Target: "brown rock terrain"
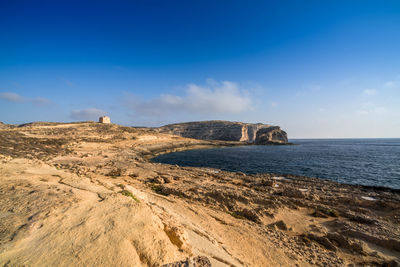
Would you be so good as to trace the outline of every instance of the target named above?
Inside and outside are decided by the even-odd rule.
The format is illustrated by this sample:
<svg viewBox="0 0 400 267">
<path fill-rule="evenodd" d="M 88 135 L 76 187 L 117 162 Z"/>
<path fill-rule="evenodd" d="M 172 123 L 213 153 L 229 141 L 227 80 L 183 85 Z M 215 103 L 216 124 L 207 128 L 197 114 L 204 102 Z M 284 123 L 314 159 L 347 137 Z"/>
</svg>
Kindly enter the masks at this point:
<svg viewBox="0 0 400 267">
<path fill-rule="evenodd" d="M 21 127 L 1 125 L 0 137 L 0 266 L 244 266 L 397 266 L 400 255 L 400 192 L 396 190 L 339 184 L 325 180 L 297 176 L 264 174 L 251 175 L 222 171 L 215 169 L 183 167 L 152 163 L 147 159 L 158 154 L 181 150 L 215 146 L 244 144 L 239 142 L 202 141 L 164 134 L 152 129 L 123 127 L 116 124 L 82 123 L 31 123 Z"/>
</svg>

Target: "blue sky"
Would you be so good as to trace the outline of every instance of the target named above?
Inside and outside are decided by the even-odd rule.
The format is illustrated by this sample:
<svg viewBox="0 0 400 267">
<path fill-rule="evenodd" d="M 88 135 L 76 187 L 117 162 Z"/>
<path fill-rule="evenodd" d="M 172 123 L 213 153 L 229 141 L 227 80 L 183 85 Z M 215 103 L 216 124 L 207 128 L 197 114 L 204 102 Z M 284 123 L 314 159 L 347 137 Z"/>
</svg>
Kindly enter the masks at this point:
<svg viewBox="0 0 400 267">
<path fill-rule="evenodd" d="M 238 121 L 271 123 L 280 126 L 288 132 L 290 138 L 375 137 L 400 137 L 400 1 L 166 1 L 145 0 L 141 1 L 0 1 L 0 121 L 8 123 L 21 123 L 33 121 L 70 121 L 93 120 L 104 114 L 111 116 L 112 121 L 120 124 L 154 126 L 183 121 L 219 119 Z"/>
</svg>

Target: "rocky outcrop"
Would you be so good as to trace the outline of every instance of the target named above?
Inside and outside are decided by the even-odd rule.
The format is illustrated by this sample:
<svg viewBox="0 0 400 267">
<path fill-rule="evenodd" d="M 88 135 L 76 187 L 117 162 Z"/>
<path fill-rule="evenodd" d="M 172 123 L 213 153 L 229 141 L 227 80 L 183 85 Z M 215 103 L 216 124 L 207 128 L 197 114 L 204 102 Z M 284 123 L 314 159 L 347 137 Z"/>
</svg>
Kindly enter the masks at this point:
<svg viewBox="0 0 400 267">
<path fill-rule="evenodd" d="M 281 128 L 277 126 L 273 126 L 271 127 L 263 128 L 257 131 L 255 140 L 255 144 L 261 145 L 270 144 L 287 144 L 288 140 L 286 132 L 280 129 Z"/>
<path fill-rule="evenodd" d="M 0 129 L 6 129 L 15 128 L 15 125 L 10 124 L 6 124 L 2 122 L 0 122 Z"/>
<path fill-rule="evenodd" d="M 287 135 L 279 126 L 274 126 L 259 123 L 255 124 L 238 122 L 222 121 L 203 121 L 199 122 L 192 122 L 172 124 L 157 128 L 161 132 L 176 135 L 184 137 L 205 140 L 241 141 L 262 145 L 263 144 L 285 144 L 288 142 Z"/>
<path fill-rule="evenodd" d="M 7 125 L 1 122 L 0 123 L 0 129 L 7 129 L 8 128 Z"/>
</svg>

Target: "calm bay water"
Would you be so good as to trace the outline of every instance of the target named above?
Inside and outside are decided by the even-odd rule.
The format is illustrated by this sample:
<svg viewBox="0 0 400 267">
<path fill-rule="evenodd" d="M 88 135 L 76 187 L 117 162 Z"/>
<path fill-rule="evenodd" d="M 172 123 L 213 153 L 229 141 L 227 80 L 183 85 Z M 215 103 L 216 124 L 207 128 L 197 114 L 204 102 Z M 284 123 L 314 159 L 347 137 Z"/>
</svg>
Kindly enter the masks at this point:
<svg viewBox="0 0 400 267">
<path fill-rule="evenodd" d="M 400 139 L 298 139 L 289 141 L 299 145 L 287 146 L 247 146 L 196 150 L 184 151 L 162 155 L 152 160 L 156 162 L 186 166 L 219 168 L 228 171 L 240 171 L 246 173 L 270 173 L 302 175 L 306 176 L 324 178 L 343 183 L 381 186 L 400 189 Z"/>
</svg>

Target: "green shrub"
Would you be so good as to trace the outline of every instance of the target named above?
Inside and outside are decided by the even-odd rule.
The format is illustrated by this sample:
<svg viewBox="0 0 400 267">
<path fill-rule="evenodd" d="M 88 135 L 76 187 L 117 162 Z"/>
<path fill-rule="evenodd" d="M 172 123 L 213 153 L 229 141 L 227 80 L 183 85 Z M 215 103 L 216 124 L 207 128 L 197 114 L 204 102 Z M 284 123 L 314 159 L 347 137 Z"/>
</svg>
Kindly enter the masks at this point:
<svg viewBox="0 0 400 267">
<path fill-rule="evenodd" d="M 127 190 L 124 190 L 120 192 L 122 195 L 129 197 L 131 197 L 135 202 L 140 203 L 140 200 L 135 197 L 131 192 Z"/>
</svg>

